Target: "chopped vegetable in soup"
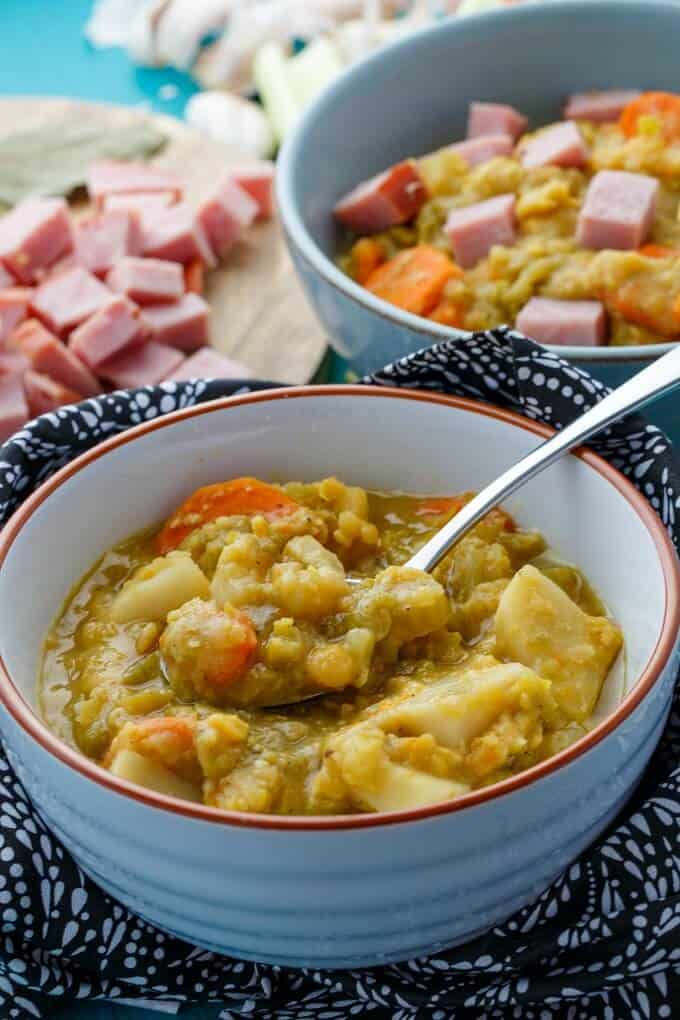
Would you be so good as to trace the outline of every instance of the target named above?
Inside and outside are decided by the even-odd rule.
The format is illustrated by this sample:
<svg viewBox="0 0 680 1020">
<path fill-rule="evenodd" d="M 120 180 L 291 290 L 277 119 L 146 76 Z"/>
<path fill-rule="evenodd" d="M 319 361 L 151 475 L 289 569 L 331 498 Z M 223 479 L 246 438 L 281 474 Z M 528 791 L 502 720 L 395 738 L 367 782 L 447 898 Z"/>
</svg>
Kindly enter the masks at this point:
<svg viewBox="0 0 680 1020">
<path fill-rule="evenodd" d="M 510 323 L 542 343 L 579 346 L 648 344 L 680 339 L 680 94 L 618 90 L 572 95 L 566 105 L 563 120 L 526 134 L 527 119 L 510 106 L 494 103 L 471 103 L 467 139 L 417 159 L 408 160 L 354 189 L 335 206 L 334 217 L 348 232 L 339 262 L 343 269 L 370 292 L 404 310 L 447 326 L 479 330 Z M 400 187 L 408 188 L 409 201 L 400 200 Z"/>
<path fill-rule="evenodd" d="M 604 681 L 622 645 L 622 635 L 579 570 L 549 558 L 540 534 L 520 528 L 504 509 L 494 510 L 457 544 L 431 575 L 405 566 L 407 559 L 472 496 L 436 497 L 365 491 L 330 478 L 314 483 L 269 484 L 243 477 L 198 489 L 161 525 L 108 550 L 68 598 L 45 643 L 41 682 L 43 714 L 58 733 L 115 775 L 154 790 L 228 810 L 306 815 L 400 810 L 445 801 L 517 773 L 573 742 L 587 730 Z"/>
</svg>

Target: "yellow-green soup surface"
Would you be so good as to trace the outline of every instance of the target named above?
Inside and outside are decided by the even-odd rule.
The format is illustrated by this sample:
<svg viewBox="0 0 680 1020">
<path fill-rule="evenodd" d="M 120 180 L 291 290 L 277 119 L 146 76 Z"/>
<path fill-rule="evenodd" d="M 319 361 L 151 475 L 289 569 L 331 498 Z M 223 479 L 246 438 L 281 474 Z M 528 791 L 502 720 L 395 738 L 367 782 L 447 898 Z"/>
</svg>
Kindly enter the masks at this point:
<svg viewBox="0 0 680 1020">
<path fill-rule="evenodd" d="M 294 815 L 315 815 L 402 810 L 446 801 L 519 772 L 559 751 L 587 731 L 603 683 L 622 645 L 621 633 L 580 571 L 549 556 L 539 533 L 521 529 L 504 510 L 492 511 L 429 575 L 402 565 L 471 495 L 445 498 L 365 491 L 330 478 L 311 484 L 265 485 L 255 480 L 236 480 L 198 492 L 163 528 L 154 527 L 108 550 L 69 595 L 45 641 L 40 683 L 43 714 L 53 731 L 116 775 L 155 790 L 227 810 Z"/>
<path fill-rule="evenodd" d="M 662 116 L 640 116 L 635 133 L 626 135 L 619 123 L 577 122 L 589 156 L 583 168 L 549 165 L 528 168 L 522 164 L 522 151 L 533 137 L 556 125 L 548 125 L 519 139 L 510 155 L 493 157 L 472 167 L 451 146 L 412 161 L 429 195 L 417 214 L 405 223 L 370 237 L 346 236 L 337 261 L 345 272 L 384 300 L 445 325 L 470 330 L 482 330 L 516 322 L 517 316 L 531 298 L 603 302 L 607 320 L 606 343 L 617 346 L 657 343 L 680 339 L 680 136 L 671 137 Z M 657 179 L 660 185 L 653 223 L 644 244 L 630 250 L 588 249 L 577 240 L 577 223 L 590 181 L 601 170 L 624 171 Z M 453 264 L 451 278 L 442 286 L 426 287 L 416 277 L 420 268 L 425 276 L 433 271 L 432 256 L 419 259 L 386 282 L 384 270 L 398 254 L 423 245 L 456 260 L 445 226 L 449 213 L 502 195 L 515 197 L 516 238 L 511 244 L 496 243 L 475 265 L 464 269 Z"/>
</svg>

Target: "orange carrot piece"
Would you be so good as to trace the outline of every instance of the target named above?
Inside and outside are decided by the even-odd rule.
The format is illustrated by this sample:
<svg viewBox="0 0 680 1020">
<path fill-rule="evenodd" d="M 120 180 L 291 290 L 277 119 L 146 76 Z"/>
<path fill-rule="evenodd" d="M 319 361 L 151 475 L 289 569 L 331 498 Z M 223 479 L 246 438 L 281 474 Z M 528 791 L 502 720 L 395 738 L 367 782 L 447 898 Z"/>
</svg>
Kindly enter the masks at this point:
<svg viewBox="0 0 680 1020">
<path fill-rule="evenodd" d="M 186 264 L 184 268 L 184 283 L 186 292 L 190 292 L 202 295 L 204 292 L 204 270 L 205 268 L 203 260 L 197 257 Z"/>
<path fill-rule="evenodd" d="M 458 328 L 462 328 L 464 322 L 465 310 L 453 300 L 443 297 L 427 317 L 433 321 L 448 326 Z"/>
<path fill-rule="evenodd" d="M 177 547 L 192 530 L 208 522 L 223 516 L 244 515 L 262 515 L 266 517 L 274 517 L 291 513 L 300 506 L 278 489 L 249 476 L 199 488 L 179 507 L 157 535 L 155 543 L 157 551 L 163 555 Z"/>
<path fill-rule="evenodd" d="M 619 126 L 624 135 L 630 138 L 637 134 L 638 122 L 639 118 L 648 116 L 657 118 L 662 123 L 664 138 L 669 142 L 680 141 L 680 96 L 674 93 L 650 91 L 642 94 L 630 102 L 622 111 L 619 121 Z"/>
<path fill-rule="evenodd" d="M 441 299 L 444 286 L 452 278 L 463 273 L 446 254 L 429 245 L 422 244 L 403 251 L 372 272 L 366 282 L 366 288 L 378 297 L 416 315 L 428 315 Z"/>
<path fill-rule="evenodd" d="M 640 326 L 662 336 L 670 338 L 677 337 L 680 333 L 680 302 L 677 298 L 674 303 L 665 304 L 664 308 L 652 312 L 644 308 L 639 299 L 639 287 L 633 279 L 622 285 L 618 292 L 607 294 L 606 303 L 627 322 Z"/>
<path fill-rule="evenodd" d="M 428 497 L 423 500 L 416 511 L 416 515 L 431 516 L 454 516 L 473 498 L 471 494 L 461 494 L 451 497 Z M 494 508 L 483 519 L 492 522 L 498 522 L 505 531 L 514 532 L 516 529 L 516 525 L 512 517 L 505 511 L 500 508 Z"/>
<path fill-rule="evenodd" d="M 355 279 L 359 284 L 364 285 L 374 270 L 385 262 L 385 253 L 381 244 L 372 238 L 362 238 L 353 245 L 351 250 Z"/>
<path fill-rule="evenodd" d="M 648 243 L 638 249 L 639 254 L 652 258 L 680 257 L 680 249 L 672 248 L 652 243 Z"/>
</svg>

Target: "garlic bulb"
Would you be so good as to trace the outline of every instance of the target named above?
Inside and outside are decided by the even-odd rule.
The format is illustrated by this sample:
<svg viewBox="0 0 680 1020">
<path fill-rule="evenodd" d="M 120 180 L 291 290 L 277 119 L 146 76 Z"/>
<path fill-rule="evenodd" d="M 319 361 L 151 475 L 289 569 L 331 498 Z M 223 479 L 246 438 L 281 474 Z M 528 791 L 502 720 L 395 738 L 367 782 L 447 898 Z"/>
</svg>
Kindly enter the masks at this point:
<svg viewBox="0 0 680 1020">
<path fill-rule="evenodd" d="M 262 110 L 256 103 L 225 92 L 207 91 L 195 95 L 188 101 L 185 110 L 185 119 L 190 126 L 233 149 L 245 155 L 258 159 L 270 156 L 274 149 L 275 143 L 268 119 Z"/>
</svg>

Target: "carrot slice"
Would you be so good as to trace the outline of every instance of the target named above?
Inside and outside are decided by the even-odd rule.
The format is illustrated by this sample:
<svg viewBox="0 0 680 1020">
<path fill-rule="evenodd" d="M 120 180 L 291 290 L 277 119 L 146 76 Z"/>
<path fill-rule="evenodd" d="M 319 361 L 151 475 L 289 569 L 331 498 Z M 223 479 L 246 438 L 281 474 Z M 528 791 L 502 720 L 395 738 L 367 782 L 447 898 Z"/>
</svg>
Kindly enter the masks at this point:
<svg viewBox="0 0 680 1020">
<path fill-rule="evenodd" d="M 444 286 L 453 277 L 462 275 L 462 271 L 455 265 L 447 255 L 431 246 L 423 244 L 404 250 L 371 273 L 366 282 L 365 287 L 378 297 L 414 314 L 427 315 L 441 299 Z"/>
<path fill-rule="evenodd" d="M 620 114 L 619 125 L 622 132 L 629 138 L 635 136 L 638 132 L 638 121 L 640 117 L 653 117 L 659 120 L 662 126 L 665 140 L 669 142 L 680 141 L 680 96 L 672 93 L 651 91 L 643 93 L 627 105 Z"/>
<path fill-rule="evenodd" d="M 382 245 L 372 238 L 362 238 L 355 243 L 351 250 L 355 279 L 359 284 L 364 285 L 374 270 L 378 268 L 385 260 L 385 254 Z"/>
<path fill-rule="evenodd" d="M 463 327 L 465 312 L 458 303 L 450 299 L 443 297 L 427 317 L 433 321 L 447 326 L 459 328 Z"/>
<path fill-rule="evenodd" d="M 647 257 L 653 258 L 680 257 L 680 249 L 676 249 L 652 243 L 644 245 L 638 249 L 639 253 Z"/>
<path fill-rule="evenodd" d="M 416 511 L 416 515 L 433 516 L 453 516 L 461 510 L 473 497 L 469 494 L 462 494 L 452 497 L 429 497 L 423 500 Z M 504 530 L 512 532 L 516 530 L 516 525 L 512 517 L 505 511 L 500 508 L 494 508 L 483 519 L 492 522 L 498 522 Z"/>
<path fill-rule="evenodd" d="M 289 514 L 300 506 L 277 488 L 249 476 L 199 488 L 179 507 L 157 535 L 155 543 L 157 551 L 162 555 L 177 547 L 192 530 L 220 517 L 238 515 L 262 515 L 266 517 L 273 517 Z"/>
<path fill-rule="evenodd" d="M 631 280 L 621 286 L 620 290 L 616 293 L 609 293 L 606 297 L 607 304 L 627 322 L 640 326 L 650 331 L 669 338 L 677 337 L 680 332 L 680 304 L 677 298 L 674 304 L 664 302 L 664 306 L 660 308 L 646 308 L 641 300 L 640 287 L 636 280 Z"/>
<path fill-rule="evenodd" d="M 195 258 L 187 263 L 184 268 L 184 282 L 186 291 L 202 295 L 204 292 L 204 264 L 201 258 Z"/>
</svg>

